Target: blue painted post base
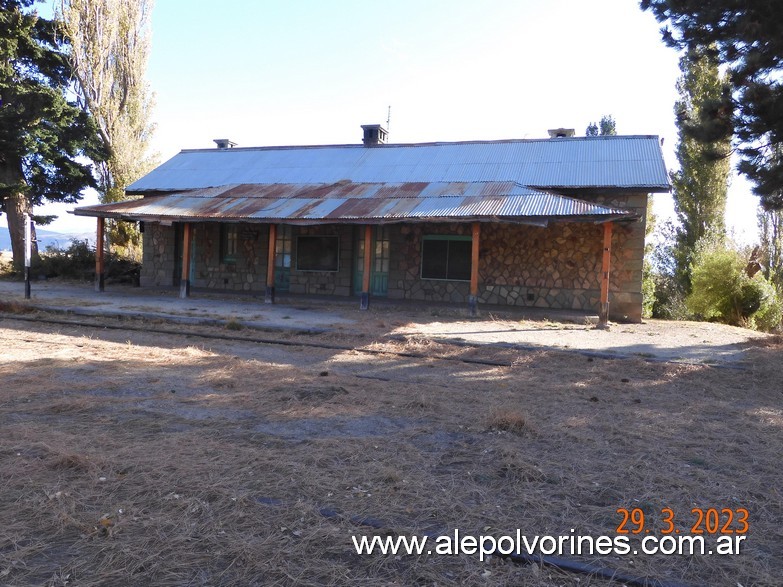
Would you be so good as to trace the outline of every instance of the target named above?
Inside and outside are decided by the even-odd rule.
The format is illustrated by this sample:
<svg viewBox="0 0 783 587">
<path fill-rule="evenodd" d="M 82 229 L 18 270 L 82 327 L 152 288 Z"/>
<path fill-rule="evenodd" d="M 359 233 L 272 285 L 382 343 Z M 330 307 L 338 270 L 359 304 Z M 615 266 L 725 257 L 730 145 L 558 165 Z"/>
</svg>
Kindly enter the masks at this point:
<svg viewBox="0 0 783 587">
<path fill-rule="evenodd" d="M 273 287 L 266 287 L 265 294 L 265 300 L 264 298 L 265 303 L 270 304 L 274 304 L 275 302 L 275 288 Z"/>
<path fill-rule="evenodd" d="M 181 280 L 179 297 L 183 299 L 189 297 L 190 293 L 190 280 L 186 279 Z"/>
<path fill-rule="evenodd" d="M 369 306 L 369 292 L 361 292 L 360 310 L 368 310 Z"/>
</svg>

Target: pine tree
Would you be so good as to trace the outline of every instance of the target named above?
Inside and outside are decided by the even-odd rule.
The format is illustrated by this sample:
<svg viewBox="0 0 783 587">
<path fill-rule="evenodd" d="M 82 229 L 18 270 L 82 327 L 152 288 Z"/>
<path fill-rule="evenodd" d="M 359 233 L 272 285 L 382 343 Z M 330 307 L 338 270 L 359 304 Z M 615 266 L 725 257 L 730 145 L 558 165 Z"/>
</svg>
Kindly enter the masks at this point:
<svg viewBox="0 0 783 587">
<path fill-rule="evenodd" d="M 727 83 L 722 93 L 704 106 L 705 117 L 687 130 L 691 136 L 707 143 L 734 139 L 740 156 L 739 170 L 755 184 L 754 192 L 760 196 L 766 209 L 783 209 L 783 160 L 776 155 L 783 144 L 783 86 L 780 82 L 783 71 L 783 36 L 780 29 L 781 0 L 755 0 L 751 2 L 734 0 L 640 0 L 641 8 L 652 12 L 664 24 L 663 41 L 675 48 L 697 50 L 705 47 L 717 62 L 726 66 Z"/>
<path fill-rule="evenodd" d="M 45 202 L 77 202 L 83 189 L 96 185 L 89 166 L 79 161 L 79 156 L 85 156 L 99 161 L 102 157 L 94 125 L 87 113 L 66 98 L 71 71 L 53 21 L 40 18 L 31 8 L 34 0 L 0 0 L 0 210 L 7 215 L 15 268 L 20 268 L 24 260 L 24 215 L 32 213 L 34 207 Z"/>
<path fill-rule="evenodd" d="M 686 293 L 690 291 L 691 262 L 697 241 L 711 233 L 721 237 L 725 232 L 725 208 L 728 188 L 730 141 L 726 139 L 705 143 L 694 138 L 688 130 L 694 125 L 700 124 L 706 115 L 706 108 L 726 90 L 726 80 L 720 74 L 717 64 L 706 51 L 688 50 L 680 61 L 682 75 L 677 84 L 680 98 L 675 105 L 675 112 L 679 129 L 679 142 L 675 151 L 681 169 L 672 174 L 673 194 L 676 214 L 680 224 L 676 231 L 676 240 L 673 250 L 676 267 L 676 278 Z"/>
</svg>

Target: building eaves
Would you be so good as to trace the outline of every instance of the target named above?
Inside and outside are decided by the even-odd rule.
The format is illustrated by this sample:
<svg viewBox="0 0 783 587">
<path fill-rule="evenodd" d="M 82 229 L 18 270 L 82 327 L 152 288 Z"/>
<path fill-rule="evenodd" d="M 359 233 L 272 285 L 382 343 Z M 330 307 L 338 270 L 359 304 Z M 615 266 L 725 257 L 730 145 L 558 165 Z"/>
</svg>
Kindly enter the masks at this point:
<svg viewBox="0 0 783 587">
<path fill-rule="evenodd" d="M 140 199 L 110 204 L 80 207 L 74 213 L 78 215 L 137 220 L 309 223 L 367 223 L 454 221 L 490 221 L 544 223 L 551 220 L 598 221 L 636 218 L 629 210 L 615 209 L 575 198 L 537 190 L 511 182 L 392 183 L 368 183 L 338 182 L 334 184 L 312 184 L 230 185 L 165 195 L 148 196 Z"/>
</svg>

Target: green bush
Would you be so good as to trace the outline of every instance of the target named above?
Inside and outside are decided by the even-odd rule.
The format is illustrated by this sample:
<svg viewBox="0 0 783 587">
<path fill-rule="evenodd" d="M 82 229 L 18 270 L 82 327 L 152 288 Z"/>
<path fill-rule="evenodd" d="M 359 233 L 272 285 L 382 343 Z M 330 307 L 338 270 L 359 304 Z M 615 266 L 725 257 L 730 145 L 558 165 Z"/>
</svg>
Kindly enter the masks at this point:
<svg viewBox="0 0 783 587">
<path fill-rule="evenodd" d="M 676 228 L 670 220 L 658 226 L 657 235 L 646 247 L 644 267 L 647 272 L 647 277 L 643 274 L 643 291 L 646 306 L 649 295 L 649 285 L 644 283 L 645 279 L 652 281 L 652 318 L 675 320 L 684 320 L 694 318 L 685 305 L 686 291 L 680 274 L 677 269 L 675 244 L 677 236 Z"/>
<path fill-rule="evenodd" d="M 88 281 L 94 279 L 95 273 L 95 249 L 85 240 L 73 240 L 67 248 L 61 249 L 50 246 L 40 254 L 40 261 L 33 269 L 36 275 L 44 275 L 48 278 L 58 277 L 62 278 Z M 140 263 L 113 253 L 106 257 L 105 271 L 107 280 L 116 283 L 128 283 L 137 284 L 140 272 Z"/>
<path fill-rule="evenodd" d="M 653 317 L 654 310 L 656 289 L 655 284 L 655 277 L 652 272 L 652 267 L 649 260 L 645 259 L 643 264 L 642 285 L 643 304 L 642 313 L 643 318 L 649 318 Z"/>
<path fill-rule="evenodd" d="M 700 242 L 697 246 L 692 267 L 692 293 L 685 299 L 688 310 L 706 320 L 715 320 L 728 324 L 770 330 L 780 325 L 781 308 L 779 300 L 772 285 L 758 272 L 752 279 L 746 272 L 746 257 L 735 247 L 728 247 L 724 244 L 716 241 Z"/>
<path fill-rule="evenodd" d="M 14 275 L 14 270 L 12 262 L 10 256 L 6 258 L 0 254 L 0 276 L 6 277 Z"/>
<path fill-rule="evenodd" d="M 40 264 L 33 269 L 36 273 L 45 275 L 47 278 L 60 277 L 71 279 L 86 280 L 91 278 L 95 270 L 95 251 L 86 240 L 73 240 L 67 248 L 61 249 L 51 246 L 47 247 L 45 251 L 40 254 Z"/>
<path fill-rule="evenodd" d="M 685 305 L 685 296 L 681 286 L 673 275 L 659 273 L 653 275 L 654 293 L 652 312 L 652 317 L 655 318 L 673 320 L 686 320 L 694 318 Z"/>
<path fill-rule="evenodd" d="M 758 286 L 760 294 L 760 304 L 759 309 L 752 315 L 752 326 L 759 330 L 769 332 L 779 328 L 783 317 L 783 309 L 780 298 L 776 289 L 770 282 L 762 278 L 754 277 L 754 281 Z"/>
</svg>

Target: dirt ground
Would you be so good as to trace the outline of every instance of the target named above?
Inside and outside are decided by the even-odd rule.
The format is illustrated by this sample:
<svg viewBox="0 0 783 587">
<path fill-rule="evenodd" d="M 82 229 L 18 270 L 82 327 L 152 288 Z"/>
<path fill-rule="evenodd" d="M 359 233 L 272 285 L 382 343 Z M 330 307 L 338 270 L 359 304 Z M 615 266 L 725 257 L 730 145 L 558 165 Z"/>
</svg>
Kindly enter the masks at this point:
<svg viewBox="0 0 783 587">
<path fill-rule="evenodd" d="M 748 348 L 767 336 L 745 329 L 707 323 L 648 320 L 643 324 L 614 324 L 607 330 L 596 330 L 591 322 L 598 318 L 585 313 L 534 308 L 515 308 L 480 305 L 478 318 L 468 316 L 467 308 L 461 305 L 372 299 L 369 312 L 357 311 L 358 299 L 310 296 L 278 296 L 278 304 L 266 304 L 256 296 L 198 292 L 183 301 L 174 289 L 151 289 L 110 283 L 102 293 L 96 293 L 91 284 L 58 280 L 38 281 L 32 285 L 32 300 L 24 300 L 22 283 L 0 279 L 0 300 L 13 305 L 90 317 L 145 318 L 152 321 L 166 320 L 188 325 L 207 322 L 224 326 L 230 322 L 241 327 L 271 331 L 315 331 L 356 336 L 414 338 L 472 345 L 515 345 L 521 348 L 560 348 L 613 356 L 635 356 L 649 359 L 704 364 L 742 364 Z"/>
<path fill-rule="evenodd" d="M 617 508 L 640 508 L 654 533 L 663 525 L 663 508 L 673 510 L 677 529 L 690 534 L 695 508 L 748 509 L 749 532 L 740 555 L 619 555 L 568 557 L 637 577 L 688 585 L 779 585 L 783 575 L 782 404 L 783 347 L 776 338 L 744 339 L 742 361 L 722 366 L 654 361 L 641 354 L 620 359 L 555 350 L 449 345 L 419 331 L 402 341 L 377 335 L 413 328 L 403 315 L 391 319 L 373 313 L 374 325 L 318 335 L 176 325 L 142 320 L 91 319 L 92 326 L 63 323 L 64 317 L 37 312 L 0 317 L 0 487 L 0 583 L 7 585 L 465 585 L 598 586 L 622 584 L 540 565 L 520 565 L 495 557 L 481 563 L 476 556 L 358 556 L 350 535 L 503 534 L 615 536 L 621 517 Z M 685 329 L 681 335 L 704 341 L 705 332 Z M 636 547 L 644 534 L 629 536 Z"/>
<path fill-rule="evenodd" d="M 391 336 L 420 337 L 437 341 L 473 344 L 510 345 L 532 348 L 552 348 L 573 350 L 619 357 L 638 357 L 659 360 L 706 364 L 743 364 L 747 350 L 770 336 L 751 330 L 712 323 L 683 321 L 679 322 L 649 319 L 640 324 L 626 324 L 614 323 L 607 329 L 598 331 L 593 324 L 559 320 L 555 313 L 552 320 L 543 315 L 537 319 L 517 315 L 514 311 L 486 311 L 479 320 L 459 315 L 459 310 L 439 308 L 418 310 L 413 314 L 403 311 L 409 322 L 385 320 L 382 307 L 378 312 L 376 321 L 366 326 L 352 326 L 368 333 L 378 333 L 387 328 Z"/>
</svg>

